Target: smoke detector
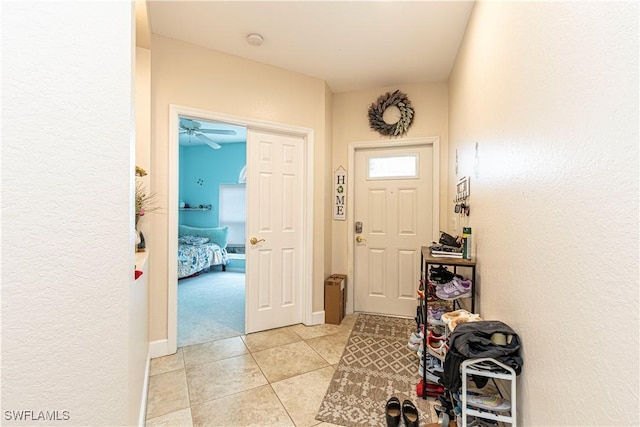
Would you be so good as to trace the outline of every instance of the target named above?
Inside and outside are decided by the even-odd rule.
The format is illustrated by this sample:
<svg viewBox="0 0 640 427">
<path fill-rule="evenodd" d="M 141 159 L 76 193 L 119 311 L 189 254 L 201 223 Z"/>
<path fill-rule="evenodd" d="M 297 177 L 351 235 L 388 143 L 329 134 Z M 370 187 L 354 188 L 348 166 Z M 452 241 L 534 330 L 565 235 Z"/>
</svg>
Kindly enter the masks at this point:
<svg viewBox="0 0 640 427">
<path fill-rule="evenodd" d="M 255 46 L 260 46 L 263 44 L 264 40 L 262 36 L 258 34 L 254 33 L 247 36 L 247 41 L 250 45 Z"/>
</svg>

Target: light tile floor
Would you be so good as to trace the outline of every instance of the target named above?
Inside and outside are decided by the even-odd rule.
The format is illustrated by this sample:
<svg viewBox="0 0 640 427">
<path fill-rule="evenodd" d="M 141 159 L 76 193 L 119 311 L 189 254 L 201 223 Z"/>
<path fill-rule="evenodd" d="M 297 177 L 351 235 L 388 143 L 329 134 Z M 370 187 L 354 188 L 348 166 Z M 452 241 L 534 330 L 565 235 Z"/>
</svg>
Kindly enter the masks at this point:
<svg viewBox="0 0 640 427">
<path fill-rule="evenodd" d="M 358 315 L 349 315 L 338 325 L 321 325 L 310 327 L 299 325 L 179 348 L 176 354 L 151 360 L 146 426 L 314 426 L 325 427 L 334 425 L 314 420 Z"/>
</svg>

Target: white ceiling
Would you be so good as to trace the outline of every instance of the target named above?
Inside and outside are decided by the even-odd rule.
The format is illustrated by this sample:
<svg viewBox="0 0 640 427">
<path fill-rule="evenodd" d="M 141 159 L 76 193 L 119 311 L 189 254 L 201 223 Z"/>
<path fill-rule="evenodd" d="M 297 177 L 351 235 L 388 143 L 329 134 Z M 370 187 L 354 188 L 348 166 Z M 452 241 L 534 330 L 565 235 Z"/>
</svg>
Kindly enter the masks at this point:
<svg viewBox="0 0 640 427">
<path fill-rule="evenodd" d="M 446 81 L 450 73 L 473 6 L 473 1 L 385 1 L 149 1 L 149 17 L 152 33 L 283 68 L 325 80 L 334 93 L 411 83 Z M 246 38 L 250 33 L 258 33 L 264 37 L 264 44 L 258 48 L 247 43 Z"/>
</svg>

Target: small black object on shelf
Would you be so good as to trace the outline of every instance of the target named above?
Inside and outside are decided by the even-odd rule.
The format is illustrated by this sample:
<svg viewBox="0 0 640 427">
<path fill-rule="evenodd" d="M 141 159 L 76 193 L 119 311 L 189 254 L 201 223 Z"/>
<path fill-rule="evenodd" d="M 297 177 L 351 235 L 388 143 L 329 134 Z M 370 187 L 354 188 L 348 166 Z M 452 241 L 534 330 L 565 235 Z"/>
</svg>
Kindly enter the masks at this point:
<svg viewBox="0 0 640 427">
<path fill-rule="evenodd" d="M 140 230 L 139 235 L 140 239 L 140 243 L 137 246 L 137 251 L 140 252 L 144 252 L 146 248 L 146 246 L 144 236 L 142 232 Z"/>
</svg>

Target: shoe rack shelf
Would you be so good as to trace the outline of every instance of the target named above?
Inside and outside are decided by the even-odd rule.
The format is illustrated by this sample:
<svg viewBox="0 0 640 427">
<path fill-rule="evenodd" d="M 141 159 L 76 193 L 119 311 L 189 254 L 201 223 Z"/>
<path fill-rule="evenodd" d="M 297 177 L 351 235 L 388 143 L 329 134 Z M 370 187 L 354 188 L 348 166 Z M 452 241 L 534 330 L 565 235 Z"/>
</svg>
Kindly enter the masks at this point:
<svg viewBox="0 0 640 427">
<path fill-rule="evenodd" d="M 478 359 L 469 359 L 462 362 L 461 366 L 462 388 L 461 398 L 462 420 L 462 427 L 467 427 L 467 420 L 468 416 L 474 416 L 480 418 L 501 422 L 508 423 L 513 427 L 517 427 L 516 416 L 516 373 L 512 368 L 492 358 L 480 358 Z M 510 415 L 509 416 L 498 414 L 493 411 L 469 407 L 467 400 L 467 385 L 470 375 L 485 377 L 510 381 L 510 407 L 508 411 Z"/>
<path fill-rule="evenodd" d="M 431 255 L 429 247 L 423 246 L 421 249 L 421 278 L 426 287 L 428 277 L 429 267 L 433 265 L 453 266 L 453 274 L 457 274 L 459 267 L 466 267 L 471 269 L 472 292 L 471 297 L 471 313 L 475 313 L 475 297 L 476 275 L 476 261 L 472 260 L 443 257 L 434 257 Z"/>
</svg>

